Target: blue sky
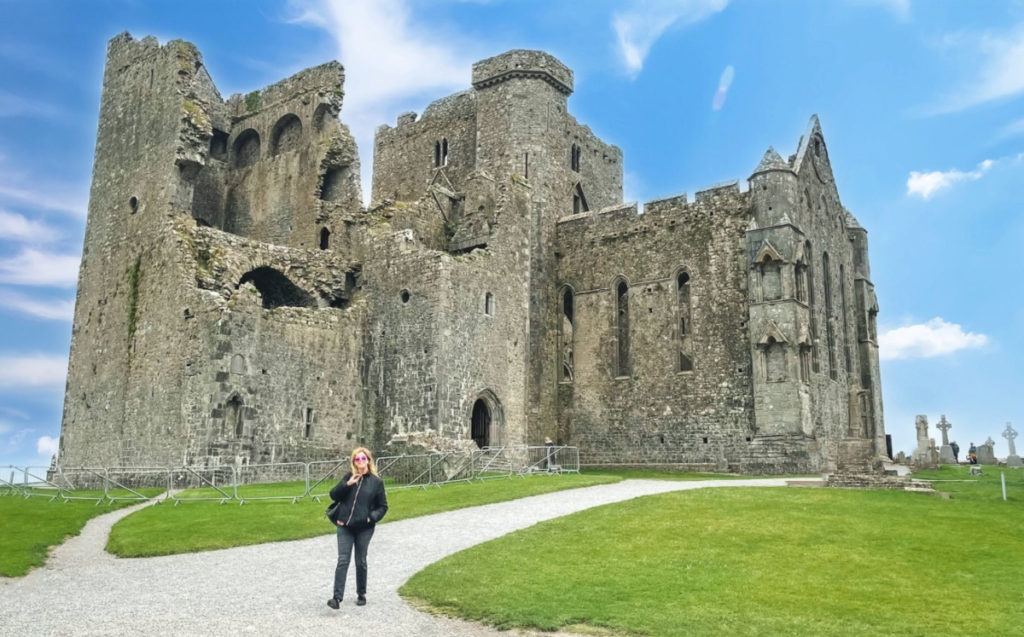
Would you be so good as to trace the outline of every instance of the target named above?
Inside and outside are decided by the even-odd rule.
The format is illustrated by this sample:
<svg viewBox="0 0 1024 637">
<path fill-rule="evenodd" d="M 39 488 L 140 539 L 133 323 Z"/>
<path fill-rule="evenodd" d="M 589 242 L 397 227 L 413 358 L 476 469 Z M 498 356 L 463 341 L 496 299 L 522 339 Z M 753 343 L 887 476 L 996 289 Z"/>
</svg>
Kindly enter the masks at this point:
<svg viewBox="0 0 1024 637">
<path fill-rule="evenodd" d="M 932 425 L 945 413 L 962 448 L 992 436 L 998 456 L 1006 456 L 1005 423 L 1024 426 L 1024 335 L 1024 187 L 1024 1 L 974 2 L 931 0 L 738 1 L 364 0 L 256 2 L 106 0 L 73 2 L 0 0 L 0 344 L 0 465 L 47 465 L 59 434 L 78 262 L 81 255 L 106 42 L 120 31 L 195 42 L 222 95 L 259 89 L 308 66 L 338 58 L 346 68 L 346 95 L 341 117 L 355 135 L 368 184 L 374 128 L 409 110 L 420 112 L 432 100 L 469 87 L 471 62 L 514 48 L 546 49 L 575 70 L 576 91 L 568 103 L 575 117 L 624 151 L 626 200 L 646 201 L 749 175 L 769 145 L 785 156 L 793 153 L 812 113 L 820 117 L 842 202 L 869 231 L 873 278 L 880 302 L 879 326 L 886 428 L 897 450 L 913 451 L 915 413 L 927 414 Z"/>
</svg>

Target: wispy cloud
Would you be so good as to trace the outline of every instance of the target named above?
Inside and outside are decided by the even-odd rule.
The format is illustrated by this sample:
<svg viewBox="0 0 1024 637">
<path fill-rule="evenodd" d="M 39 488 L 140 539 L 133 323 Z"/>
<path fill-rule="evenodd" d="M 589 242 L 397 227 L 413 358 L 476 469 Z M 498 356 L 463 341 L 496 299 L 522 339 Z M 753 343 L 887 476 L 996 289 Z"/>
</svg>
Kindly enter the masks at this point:
<svg viewBox="0 0 1024 637">
<path fill-rule="evenodd" d="M 922 358 L 930 358 L 950 354 L 960 350 L 979 348 L 987 344 L 990 340 L 986 335 L 964 331 L 961 325 L 944 321 L 942 318 L 936 317 L 922 324 L 910 325 L 889 330 L 879 335 L 879 356 L 884 360 Z"/>
<path fill-rule="evenodd" d="M 19 356 L 0 355 L 0 388 L 16 388 L 39 387 L 62 387 L 65 382 L 68 361 L 66 357 L 35 354 Z"/>
<path fill-rule="evenodd" d="M 58 184 L 45 184 L 37 181 L 35 188 L 27 188 L 10 185 L 10 173 L 0 176 L 0 201 L 12 202 L 38 209 L 68 213 L 85 219 L 88 205 L 88 187 L 70 189 L 66 186 Z"/>
<path fill-rule="evenodd" d="M 80 260 L 80 256 L 74 255 L 45 252 L 32 248 L 25 247 L 16 255 L 0 258 L 0 283 L 15 285 L 70 287 L 76 285 Z"/>
<path fill-rule="evenodd" d="M 965 50 L 967 55 L 978 57 L 974 76 L 951 91 L 931 112 L 937 114 L 956 112 L 988 102 L 1012 96 L 1024 92 L 1024 24 L 1019 24 L 1011 33 L 972 35 L 958 34 L 948 37 L 945 41 L 946 46 Z"/>
<path fill-rule="evenodd" d="M 907 180 L 907 196 L 917 195 L 924 199 L 928 199 L 938 191 L 948 188 L 959 182 L 979 179 L 997 162 L 987 159 L 979 163 L 975 170 L 965 171 L 956 170 L 923 172 L 912 171 Z"/>
<path fill-rule="evenodd" d="M 0 239 L 6 239 L 22 241 L 45 241 L 54 238 L 55 234 L 54 229 L 40 222 L 28 218 L 22 215 L 0 209 Z"/>
<path fill-rule="evenodd" d="M 730 65 L 723 70 L 721 75 L 718 87 L 713 97 L 712 104 L 712 110 L 718 111 L 724 106 L 728 93 L 730 87 L 734 78 L 734 67 Z"/>
<path fill-rule="evenodd" d="M 75 300 L 71 299 L 46 300 L 23 295 L 8 289 L 0 288 L 0 308 L 8 309 L 20 313 L 43 319 L 71 321 L 73 317 Z"/>
<path fill-rule="evenodd" d="M 645 60 L 652 46 L 662 35 L 668 29 L 674 25 L 684 26 L 699 22 L 723 10 L 728 4 L 730 0 L 632 0 L 625 9 L 614 14 L 612 20 L 612 26 L 616 34 L 619 51 L 623 62 L 630 75 L 635 76 L 641 71 Z"/>
<path fill-rule="evenodd" d="M 441 94 L 470 86 L 472 64 L 480 55 L 484 45 L 449 33 L 439 33 L 428 17 L 417 19 L 406 0 L 329 0 L 320 4 L 304 0 L 293 0 L 292 6 L 296 13 L 295 22 L 313 25 L 323 29 L 335 39 L 339 58 L 346 67 L 345 94 L 342 119 L 350 128 L 362 153 L 364 196 L 369 197 L 368 181 L 374 129 L 382 123 L 393 122 L 398 113 L 409 109 L 411 99 Z"/>
<path fill-rule="evenodd" d="M 1008 137 L 1024 134 L 1024 117 L 1007 125 L 1002 130 L 1002 137 Z"/>
</svg>

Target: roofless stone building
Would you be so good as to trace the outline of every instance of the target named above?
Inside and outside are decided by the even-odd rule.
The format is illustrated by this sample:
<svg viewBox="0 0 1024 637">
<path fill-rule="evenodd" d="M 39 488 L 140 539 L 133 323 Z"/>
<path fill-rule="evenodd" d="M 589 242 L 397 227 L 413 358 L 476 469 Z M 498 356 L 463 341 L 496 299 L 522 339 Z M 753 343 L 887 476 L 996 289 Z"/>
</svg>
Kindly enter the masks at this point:
<svg viewBox="0 0 1024 637">
<path fill-rule="evenodd" d="M 356 146 L 340 117 L 344 70 L 333 61 L 244 96 L 221 97 L 192 43 L 134 39 L 126 33 L 111 39 L 105 72 L 89 212 L 79 281 L 59 455 L 63 466 L 141 466 L 250 464 L 335 458 L 360 442 L 381 451 L 394 436 L 428 431 L 436 439 L 490 445 L 537 443 L 547 436 L 580 449 L 582 463 L 645 462 L 745 472 L 816 471 L 871 468 L 885 453 L 875 320 L 878 309 L 870 277 L 866 232 L 840 202 L 819 121 L 813 117 L 794 154 L 785 159 L 769 148 L 742 190 L 737 182 L 644 205 L 622 203 L 622 154 L 568 114 L 573 72 L 546 52 L 514 50 L 474 64 L 471 87 L 376 131 L 371 207 L 362 207 Z"/>
</svg>

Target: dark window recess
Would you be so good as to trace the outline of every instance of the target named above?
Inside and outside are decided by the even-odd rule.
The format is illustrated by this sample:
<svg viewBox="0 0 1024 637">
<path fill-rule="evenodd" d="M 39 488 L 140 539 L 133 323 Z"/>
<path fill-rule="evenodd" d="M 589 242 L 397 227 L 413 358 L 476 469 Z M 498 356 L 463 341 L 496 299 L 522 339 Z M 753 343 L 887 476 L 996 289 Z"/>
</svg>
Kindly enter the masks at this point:
<svg viewBox="0 0 1024 637">
<path fill-rule="evenodd" d="M 236 138 L 233 149 L 234 161 L 234 166 L 240 168 L 250 166 L 259 161 L 260 157 L 260 138 L 258 133 L 252 129 L 247 129 Z"/>
<path fill-rule="evenodd" d="M 330 245 L 330 231 L 326 228 L 321 228 L 319 236 L 319 247 L 321 250 L 325 250 L 329 249 Z"/>
<path fill-rule="evenodd" d="M 285 152 L 296 150 L 300 145 L 302 137 L 302 124 L 300 119 L 295 114 L 287 114 L 280 119 L 275 125 L 271 137 L 271 154 L 275 156 Z"/>
<path fill-rule="evenodd" d="M 243 408 L 243 404 L 241 398 L 237 395 L 230 398 L 225 407 L 225 430 L 233 432 L 236 438 L 242 437 L 244 430 L 244 421 L 242 416 Z"/>
<path fill-rule="evenodd" d="M 630 372 L 629 360 L 630 342 L 630 319 L 628 286 L 625 281 L 620 281 L 616 288 L 616 298 L 617 338 L 618 342 L 616 366 L 616 376 L 628 376 Z"/>
<path fill-rule="evenodd" d="M 312 433 L 313 409 L 311 408 L 305 408 L 304 429 L 304 438 L 309 439 Z"/>
<path fill-rule="evenodd" d="M 588 211 L 589 207 L 582 189 L 582 185 L 578 184 L 574 187 L 573 194 L 573 214 L 577 214 Z"/>
<path fill-rule="evenodd" d="M 240 280 L 238 286 L 250 282 L 255 286 L 262 296 L 262 304 L 265 309 L 271 309 L 284 306 L 295 307 L 317 307 L 313 297 L 297 286 L 282 273 L 272 268 L 263 266 L 246 273 Z"/>
<path fill-rule="evenodd" d="M 323 176 L 320 199 L 324 201 L 337 201 L 342 200 L 345 192 L 345 187 L 350 175 L 350 167 L 347 165 L 343 166 L 337 166 L 327 169 Z"/>
<path fill-rule="evenodd" d="M 210 143 L 210 156 L 214 159 L 225 161 L 228 159 L 228 143 L 229 135 L 225 132 L 218 129 L 214 128 Z"/>
<path fill-rule="evenodd" d="M 471 437 L 480 449 L 489 446 L 490 438 L 491 412 L 486 402 L 482 399 L 478 399 L 473 406 L 471 421 Z"/>
<path fill-rule="evenodd" d="M 404 303 L 408 303 L 408 302 L 410 298 L 410 294 L 408 290 L 403 289 L 400 293 L 400 298 L 403 304 Z"/>
</svg>

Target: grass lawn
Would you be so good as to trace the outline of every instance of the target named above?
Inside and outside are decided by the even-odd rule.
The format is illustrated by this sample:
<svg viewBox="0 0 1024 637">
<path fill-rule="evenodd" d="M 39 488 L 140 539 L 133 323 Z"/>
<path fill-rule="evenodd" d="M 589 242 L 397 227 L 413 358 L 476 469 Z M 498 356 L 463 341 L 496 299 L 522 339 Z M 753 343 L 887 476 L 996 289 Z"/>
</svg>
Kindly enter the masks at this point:
<svg viewBox="0 0 1024 637">
<path fill-rule="evenodd" d="M 0 495 L 0 576 L 12 577 L 25 575 L 29 570 L 44 563 L 51 547 L 61 543 L 68 537 L 78 535 L 88 519 L 137 502 L 119 501 L 113 505 L 105 503 L 96 506 L 96 501 L 76 500 L 67 502 L 51 501 L 45 497 L 25 498 L 19 495 Z M 102 492 L 81 492 L 77 495 L 100 497 Z M 146 490 L 147 495 L 156 495 L 159 490 Z"/>
<path fill-rule="evenodd" d="M 123 558 L 195 552 L 277 541 L 301 539 L 335 532 L 323 513 L 330 499 L 325 498 L 321 503 L 306 498 L 292 505 L 291 500 L 252 500 L 243 505 L 233 501 L 223 504 L 213 501 L 184 502 L 177 506 L 168 502 L 136 512 L 114 525 L 107 546 L 108 551 Z M 620 477 L 612 473 L 589 474 L 537 475 L 479 482 L 446 484 L 442 487 L 395 489 L 388 492 L 389 510 L 383 523 L 450 510 L 509 500 L 561 490 L 619 481 Z M 296 491 L 294 484 L 245 486 L 245 498 L 292 494 Z M 197 490 L 180 495 L 184 497 L 217 497 L 214 490 Z"/>
<path fill-rule="evenodd" d="M 1024 591 L 1019 584 L 1024 555 L 1024 476 L 1020 470 L 1005 470 L 1010 501 L 1002 502 L 998 468 L 987 466 L 981 480 L 936 483 L 935 487 L 952 495 L 947 499 L 917 493 L 823 489 L 718 489 L 661 494 L 597 508 L 543 523 L 453 555 L 416 574 L 399 592 L 420 606 L 502 627 L 609 631 L 614 634 L 665 635 L 1006 635 L 1024 626 Z M 951 480 L 967 479 L 965 466 L 928 475 Z M 971 617 L 954 617 L 942 611 L 942 600 L 971 611 Z"/>
</svg>

